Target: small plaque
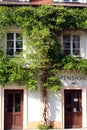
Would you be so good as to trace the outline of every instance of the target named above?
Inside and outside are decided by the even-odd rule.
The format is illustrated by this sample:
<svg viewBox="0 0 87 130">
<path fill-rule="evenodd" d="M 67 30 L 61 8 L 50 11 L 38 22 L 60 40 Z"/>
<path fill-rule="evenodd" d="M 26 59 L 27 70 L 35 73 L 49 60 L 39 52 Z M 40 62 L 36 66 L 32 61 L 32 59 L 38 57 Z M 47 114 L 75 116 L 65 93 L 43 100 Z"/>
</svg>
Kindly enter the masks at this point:
<svg viewBox="0 0 87 130">
<path fill-rule="evenodd" d="M 74 102 L 78 102 L 78 98 L 74 98 Z"/>
</svg>

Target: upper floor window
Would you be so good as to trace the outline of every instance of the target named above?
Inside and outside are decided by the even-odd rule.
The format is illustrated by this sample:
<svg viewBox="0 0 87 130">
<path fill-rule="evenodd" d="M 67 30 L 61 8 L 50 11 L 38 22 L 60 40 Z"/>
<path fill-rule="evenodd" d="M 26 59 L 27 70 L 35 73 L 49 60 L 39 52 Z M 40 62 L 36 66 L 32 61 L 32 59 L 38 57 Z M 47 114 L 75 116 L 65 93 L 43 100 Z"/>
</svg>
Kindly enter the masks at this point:
<svg viewBox="0 0 87 130">
<path fill-rule="evenodd" d="M 52 1 L 56 3 L 60 2 L 64 2 L 71 3 L 69 2 L 73 3 L 77 3 L 81 1 L 79 0 L 54 0 Z"/>
<path fill-rule="evenodd" d="M 6 43 L 7 47 L 6 49 L 7 55 L 15 55 L 22 51 L 23 49 L 23 41 L 22 34 L 20 33 L 7 33 L 7 41 L 6 39 L 7 45 Z"/>
<path fill-rule="evenodd" d="M 78 0 L 64 0 L 64 2 L 78 2 Z"/>
<path fill-rule="evenodd" d="M 79 57 L 80 55 L 80 35 L 74 35 L 67 34 L 63 35 L 63 50 L 65 54 L 70 55 L 75 55 Z"/>
</svg>

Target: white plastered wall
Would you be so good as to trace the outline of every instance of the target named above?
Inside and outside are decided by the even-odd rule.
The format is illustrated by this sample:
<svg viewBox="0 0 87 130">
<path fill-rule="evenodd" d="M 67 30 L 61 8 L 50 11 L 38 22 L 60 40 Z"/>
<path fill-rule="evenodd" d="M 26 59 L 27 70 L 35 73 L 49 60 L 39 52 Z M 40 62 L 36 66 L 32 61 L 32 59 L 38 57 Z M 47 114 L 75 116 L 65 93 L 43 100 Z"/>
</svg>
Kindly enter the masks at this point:
<svg viewBox="0 0 87 130">
<path fill-rule="evenodd" d="M 32 92 L 33 91 L 28 91 L 28 122 L 38 122 L 42 119 L 41 118 L 40 112 L 41 114 L 40 110 L 40 106 L 41 108 L 40 103 L 40 89 L 38 86 L 38 90 L 36 90 Z"/>
<path fill-rule="evenodd" d="M 61 101 L 61 93 L 59 92 L 49 92 L 48 95 L 48 103 L 49 115 L 48 113 L 49 117 L 48 116 L 50 122 L 51 121 L 61 121 L 62 123 L 62 115 L 61 117 L 62 113 L 61 108 L 62 110 Z"/>
</svg>

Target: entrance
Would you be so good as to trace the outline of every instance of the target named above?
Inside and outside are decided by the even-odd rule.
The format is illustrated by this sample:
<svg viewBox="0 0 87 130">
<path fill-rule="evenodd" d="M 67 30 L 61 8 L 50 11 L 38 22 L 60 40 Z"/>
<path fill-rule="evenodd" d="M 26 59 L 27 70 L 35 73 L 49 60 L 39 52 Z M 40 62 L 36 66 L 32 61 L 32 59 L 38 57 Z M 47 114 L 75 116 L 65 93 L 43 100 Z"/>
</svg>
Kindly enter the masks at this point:
<svg viewBox="0 0 87 130">
<path fill-rule="evenodd" d="M 5 130 L 12 129 L 17 129 L 15 130 L 19 129 L 22 129 L 23 127 L 23 90 L 5 90 L 4 95 L 4 128 Z"/>
<path fill-rule="evenodd" d="M 64 93 L 65 107 L 65 128 L 81 128 L 82 126 L 82 91 L 80 90 L 65 90 Z"/>
</svg>

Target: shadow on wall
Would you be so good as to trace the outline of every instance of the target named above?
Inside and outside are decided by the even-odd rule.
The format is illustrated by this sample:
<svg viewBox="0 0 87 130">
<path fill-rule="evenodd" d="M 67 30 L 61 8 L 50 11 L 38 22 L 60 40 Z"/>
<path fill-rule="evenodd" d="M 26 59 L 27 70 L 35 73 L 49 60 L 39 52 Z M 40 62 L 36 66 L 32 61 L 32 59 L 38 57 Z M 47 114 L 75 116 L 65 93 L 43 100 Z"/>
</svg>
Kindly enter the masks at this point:
<svg viewBox="0 0 87 130">
<path fill-rule="evenodd" d="M 48 108 L 49 112 L 48 110 L 49 119 L 48 119 L 51 123 L 52 126 L 56 128 L 60 128 L 62 126 L 58 126 L 58 124 L 54 124 L 54 122 L 62 122 L 62 104 L 61 100 L 62 102 L 61 92 L 60 91 L 58 92 L 50 92 L 48 95 Z"/>
</svg>

